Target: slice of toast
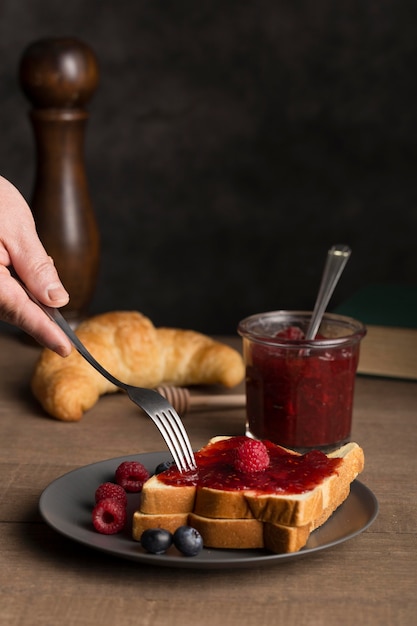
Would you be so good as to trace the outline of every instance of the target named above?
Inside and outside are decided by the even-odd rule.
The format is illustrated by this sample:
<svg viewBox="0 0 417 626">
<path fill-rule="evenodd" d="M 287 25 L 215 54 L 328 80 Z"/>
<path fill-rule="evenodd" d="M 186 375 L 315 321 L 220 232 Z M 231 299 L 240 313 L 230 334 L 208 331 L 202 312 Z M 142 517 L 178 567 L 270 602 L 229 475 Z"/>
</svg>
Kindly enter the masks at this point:
<svg viewBox="0 0 417 626">
<path fill-rule="evenodd" d="M 338 458 L 342 460 L 335 473 L 321 482 L 317 487 L 304 493 L 295 495 L 287 494 L 283 496 L 274 494 L 268 494 L 262 495 L 255 492 L 246 492 L 245 497 L 255 518 L 265 522 L 295 526 L 303 526 L 307 524 L 312 524 L 319 519 L 325 510 L 333 512 L 348 497 L 350 490 L 350 484 L 363 469 L 364 465 L 364 457 L 362 449 L 355 443 L 349 443 L 334 452 L 326 455 L 330 458 Z"/>
<path fill-rule="evenodd" d="M 331 468 L 328 475 L 311 488 L 293 493 L 283 490 L 271 491 L 270 487 L 264 491 L 259 486 L 255 489 L 247 488 L 243 482 L 238 489 L 229 486 L 225 489 L 200 484 L 198 479 L 185 484 L 167 484 L 163 475 L 151 477 L 143 487 L 140 510 L 133 515 L 133 537 L 138 541 L 143 530 L 152 527 L 163 527 L 170 530 L 186 523 L 195 527 L 202 535 L 206 547 L 229 548 L 266 548 L 275 552 L 288 552 L 298 550 L 307 542 L 310 532 L 326 521 L 334 511 L 349 496 L 350 484 L 363 469 L 364 457 L 362 449 L 355 443 L 349 443 L 327 456 Z M 201 464 L 223 445 L 227 445 L 228 449 L 241 441 L 242 437 L 228 438 L 216 437 L 197 453 L 197 465 Z M 271 452 L 279 448 L 280 454 L 303 457 L 296 452 L 268 443 Z M 233 468 L 228 467 L 226 473 L 230 470 L 232 476 Z M 219 457 L 225 458 L 224 450 Z M 218 443 L 228 440 L 227 444 Z"/>
<path fill-rule="evenodd" d="M 141 497 L 141 512 L 149 514 L 187 514 L 193 510 L 197 490 L 195 485 L 189 485 L 174 486 L 163 483 L 158 477 L 158 475 L 152 475 L 143 486 Z"/>
<path fill-rule="evenodd" d="M 285 553 L 297 551 L 307 543 L 311 530 L 310 525 L 295 527 L 261 522 L 255 519 L 219 519 L 207 518 L 191 513 L 189 517 L 188 524 L 198 530 L 204 539 L 204 546 L 214 548 L 239 549 L 260 549 L 265 548 L 276 553 Z"/>
<path fill-rule="evenodd" d="M 181 514 L 153 515 L 135 511 L 133 518 L 133 528 L 132 532 L 134 539 L 139 540 L 144 531 L 151 528 L 163 528 L 173 533 L 179 526 L 189 525 L 197 529 L 203 537 L 205 548 L 242 549 L 260 549 L 265 548 L 274 552 L 282 553 L 296 551 L 305 545 L 312 529 L 310 525 L 294 527 L 276 524 L 264 523 L 255 519 L 222 519 L 209 518 L 192 513 L 188 514 Z"/>
<path fill-rule="evenodd" d="M 241 549 L 264 548 L 264 540 L 263 536 L 264 528 L 264 524 L 256 519 L 219 519 L 207 518 L 191 513 L 189 516 L 188 524 L 198 530 L 203 538 L 205 547 L 233 549 Z"/>
<path fill-rule="evenodd" d="M 155 514 L 146 514 L 136 510 L 133 516 L 132 533 L 134 539 L 140 540 L 141 535 L 145 530 L 159 528 L 167 530 L 172 533 L 181 526 L 188 524 L 189 513 Z"/>
</svg>

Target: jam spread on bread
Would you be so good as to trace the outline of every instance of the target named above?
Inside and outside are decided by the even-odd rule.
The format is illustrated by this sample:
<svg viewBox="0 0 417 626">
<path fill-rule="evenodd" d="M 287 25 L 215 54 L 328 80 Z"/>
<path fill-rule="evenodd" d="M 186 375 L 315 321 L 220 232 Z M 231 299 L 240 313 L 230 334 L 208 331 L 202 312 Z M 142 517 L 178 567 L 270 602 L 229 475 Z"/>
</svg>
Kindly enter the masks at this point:
<svg viewBox="0 0 417 626">
<path fill-rule="evenodd" d="M 181 475 L 174 466 L 153 474 L 143 486 L 139 508 L 133 514 L 132 537 L 139 542 L 145 530 L 152 528 L 162 528 L 174 533 L 180 526 L 190 526 L 199 532 L 206 548 L 233 549 L 265 549 L 274 553 L 295 552 L 305 546 L 312 531 L 324 524 L 349 495 L 351 483 L 364 468 L 364 454 L 359 445 L 352 442 L 327 455 L 319 451 L 310 452 L 302 455 L 269 442 L 245 437 L 213 437 L 196 455 L 197 472 Z"/>
<path fill-rule="evenodd" d="M 326 478 L 336 473 L 341 462 L 341 458 L 330 458 L 318 450 L 314 450 L 302 455 L 292 453 L 279 446 L 267 441 L 263 441 L 269 455 L 269 465 L 261 471 L 239 471 L 236 467 L 236 450 L 247 438 L 243 436 L 215 441 L 196 453 L 197 473 L 181 474 L 174 465 L 157 476 L 165 484 L 175 486 L 196 486 L 228 491 L 240 491 L 245 490 L 260 491 L 273 494 L 299 494 L 312 490 Z"/>
</svg>

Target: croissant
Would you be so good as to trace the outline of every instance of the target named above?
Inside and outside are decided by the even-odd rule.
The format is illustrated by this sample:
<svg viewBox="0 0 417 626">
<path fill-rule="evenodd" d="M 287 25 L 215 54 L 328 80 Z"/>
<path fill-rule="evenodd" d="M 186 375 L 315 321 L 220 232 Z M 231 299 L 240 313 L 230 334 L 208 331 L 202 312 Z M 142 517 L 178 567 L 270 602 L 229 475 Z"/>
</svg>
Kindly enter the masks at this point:
<svg viewBox="0 0 417 626">
<path fill-rule="evenodd" d="M 136 311 L 116 311 L 95 316 L 81 323 L 75 332 L 96 359 L 117 378 L 126 383 L 142 387 L 153 388 L 162 384 L 168 384 L 184 386 L 199 384 L 220 384 L 230 388 L 236 385 L 244 378 L 244 366 L 242 357 L 236 350 L 203 334 L 194 331 L 171 328 L 155 328 L 150 319 Z M 68 358 L 62 358 L 48 349 L 44 349 L 36 363 L 31 382 L 32 392 L 48 414 L 58 419 L 66 421 L 79 421 L 86 411 L 93 407 L 101 395 L 119 390 L 100 374 L 74 349 Z"/>
</svg>

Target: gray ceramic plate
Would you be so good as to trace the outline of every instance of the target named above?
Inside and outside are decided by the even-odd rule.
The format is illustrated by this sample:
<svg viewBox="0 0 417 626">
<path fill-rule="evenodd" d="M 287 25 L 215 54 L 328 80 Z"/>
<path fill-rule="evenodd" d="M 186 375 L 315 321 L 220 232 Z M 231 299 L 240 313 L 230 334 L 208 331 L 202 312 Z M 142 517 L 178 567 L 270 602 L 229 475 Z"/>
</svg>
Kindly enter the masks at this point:
<svg viewBox="0 0 417 626">
<path fill-rule="evenodd" d="M 111 459 L 89 465 L 72 471 L 55 480 L 42 493 L 39 504 L 40 513 L 48 525 L 63 535 L 84 545 L 117 557 L 160 566 L 210 569 L 251 567 L 276 564 L 291 560 L 298 559 L 335 546 L 356 536 L 368 528 L 378 515 L 378 503 L 373 493 L 359 481 L 354 481 L 348 498 L 324 525 L 312 533 L 306 546 L 296 553 L 284 554 L 274 554 L 261 550 L 234 550 L 204 549 L 195 557 L 183 557 L 173 546 L 165 555 L 153 555 L 145 552 L 138 543 L 131 538 L 131 523 L 122 533 L 114 535 L 102 535 L 95 531 L 91 522 L 91 514 L 94 504 L 94 494 L 98 485 L 106 481 L 114 481 L 114 471 L 123 460 L 139 460 L 152 474 L 159 463 L 170 458 L 168 452 L 140 454 Z M 140 494 L 129 494 L 128 519 L 132 518 L 133 511 L 139 507 Z"/>
</svg>

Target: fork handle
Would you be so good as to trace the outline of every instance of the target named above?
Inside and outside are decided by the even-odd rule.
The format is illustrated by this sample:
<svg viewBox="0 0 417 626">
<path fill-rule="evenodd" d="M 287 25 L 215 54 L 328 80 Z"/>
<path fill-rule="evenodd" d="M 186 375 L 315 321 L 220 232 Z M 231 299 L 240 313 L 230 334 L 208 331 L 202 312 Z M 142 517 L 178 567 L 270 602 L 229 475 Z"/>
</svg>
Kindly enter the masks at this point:
<svg viewBox="0 0 417 626">
<path fill-rule="evenodd" d="M 51 307 L 40 302 L 20 280 L 14 276 L 15 279 L 25 291 L 30 299 L 38 306 L 39 306 L 50 319 L 57 324 L 60 329 L 64 332 L 78 352 L 102 375 L 108 380 L 116 386 L 126 390 L 127 386 L 111 374 L 98 362 L 96 360 L 81 341 L 57 308 Z"/>
</svg>

